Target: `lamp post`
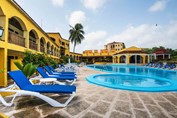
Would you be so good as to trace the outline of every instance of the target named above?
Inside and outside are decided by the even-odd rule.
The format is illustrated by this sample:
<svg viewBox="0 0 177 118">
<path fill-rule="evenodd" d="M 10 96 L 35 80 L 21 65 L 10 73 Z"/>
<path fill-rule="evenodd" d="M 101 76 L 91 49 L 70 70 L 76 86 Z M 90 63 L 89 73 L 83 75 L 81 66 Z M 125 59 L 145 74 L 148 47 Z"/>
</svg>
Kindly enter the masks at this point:
<svg viewBox="0 0 177 118">
<path fill-rule="evenodd" d="M 0 37 L 2 37 L 4 32 L 4 30 L 1 26 L 0 28 Z"/>
</svg>

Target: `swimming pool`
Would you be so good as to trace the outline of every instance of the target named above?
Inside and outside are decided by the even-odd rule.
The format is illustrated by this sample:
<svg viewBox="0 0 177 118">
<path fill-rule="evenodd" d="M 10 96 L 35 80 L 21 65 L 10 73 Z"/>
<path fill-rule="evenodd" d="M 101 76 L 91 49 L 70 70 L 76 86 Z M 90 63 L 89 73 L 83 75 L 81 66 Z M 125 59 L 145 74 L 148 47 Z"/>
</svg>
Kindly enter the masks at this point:
<svg viewBox="0 0 177 118">
<path fill-rule="evenodd" d="M 95 75 L 87 77 L 87 81 L 88 81 L 95 84 L 112 88 L 118 89 L 122 89 L 140 91 L 154 92 L 165 91 L 176 91 L 177 89 L 177 73 L 176 71 L 168 70 L 153 68 L 149 68 L 141 66 L 125 65 L 90 65 L 87 67 L 94 69 L 109 72 L 113 74 L 103 74 Z"/>
</svg>

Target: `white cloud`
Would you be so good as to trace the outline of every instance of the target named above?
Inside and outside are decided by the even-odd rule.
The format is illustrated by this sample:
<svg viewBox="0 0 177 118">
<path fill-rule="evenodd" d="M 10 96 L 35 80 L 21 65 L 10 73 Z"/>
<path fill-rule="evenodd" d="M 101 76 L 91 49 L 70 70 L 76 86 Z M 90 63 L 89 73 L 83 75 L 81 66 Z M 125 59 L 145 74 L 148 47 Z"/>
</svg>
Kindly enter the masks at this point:
<svg viewBox="0 0 177 118">
<path fill-rule="evenodd" d="M 150 13 L 151 12 L 155 12 L 164 10 L 169 0 L 161 0 L 156 2 L 149 8 Z"/>
<path fill-rule="evenodd" d="M 64 0 L 52 0 L 52 4 L 55 6 L 60 6 L 61 8 L 64 4 Z"/>
<path fill-rule="evenodd" d="M 107 32 L 101 30 L 99 31 L 92 32 L 85 34 L 85 38 L 82 42 L 81 44 L 76 46 L 76 50 L 75 52 L 83 53 L 82 52 L 82 51 L 87 50 L 102 49 L 104 48 L 105 41 L 107 34 Z M 73 49 L 73 45 L 71 45 L 71 52 Z"/>
<path fill-rule="evenodd" d="M 103 6 L 106 0 L 82 0 L 83 3 L 86 8 L 90 9 L 95 10 L 100 7 Z"/>
<path fill-rule="evenodd" d="M 126 28 L 126 29 L 119 33 L 108 37 L 108 36 L 107 32 L 102 30 L 88 33 L 85 36 L 85 38 L 81 44 L 76 46 L 76 51 L 74 52 L 82 53 L 82 51 L 86 50 L 90 50 L 99 49 L 97 50 L 103 49 L 105 44 L 115 41 L 120 42 L 124 42 L 126 46 L 127 47 L 136 46 L 142 48 L 149 48 L 163 46 L 167 48 L 177 49 L 176 43 L 177 45 L 177 21 L 172 21 L 167 24 L 168 25 L 162 26 L 164 25 L 157 24 L 157 26 L 154 24 L 143 24 L 138 26 L 128 25 Z M 73 45 L 71 45 L 71 52 L 73 49 Z"/>
<path fill-rule="evenodd" d="M 118 34 L 110 37 L 106 40 L 107 44 L 108 42 L 117 41 L 124 42 L 126 46 L 126 47 L 135 46 L 144 48 L 149 47 L 149 48 L 157 46 L 162 46 L 170 48 L 177 49 L 177 45 L 176 47 L 177 41 L 177 21 L 172 21 L 174 22 L 171 22 L 167 25 L 166 26 L 156 25 L 143 24 L 139 26 L 135 27 L 136 26 L 128 26 L 125 30 Z"/>
<path fill-rule="evenodd" d="M 21 6 L 25 5 L 24 4 L 24 0 L 14 0 Z"/>
<path fill-rule="evenodd" d="M 85 12 L 81 11 L 75 11 L 71 13 L 69 17 L 69 24 L 73 26 L 77 23 L 82 23 L 83 24 L 84 23 L 86 19 Z"/>
</svg>

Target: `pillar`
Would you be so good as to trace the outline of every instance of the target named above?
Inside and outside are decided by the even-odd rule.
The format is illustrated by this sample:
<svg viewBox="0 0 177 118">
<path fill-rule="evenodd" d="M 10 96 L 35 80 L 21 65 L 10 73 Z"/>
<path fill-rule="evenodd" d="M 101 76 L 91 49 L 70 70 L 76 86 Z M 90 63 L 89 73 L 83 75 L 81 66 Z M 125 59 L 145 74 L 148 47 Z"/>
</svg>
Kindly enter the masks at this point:
<svg viewBox="0 0 177 118">
<path fill-rule="evenodd" d="M 0 64 L 0 70 L 3 70 L 3 72 L 0 72 L 0 86 L 7 86 L 7 49 L 5 48 L 0 48 L 0 55 L 1 59 Z"/>
<path fill-rule="evenodd" d="M 114 61 L 115 57 L 113 55 L 112 57 L 112 63 L 114 63 Z"/>
<path fill-rule="evenodd" d="M 157 59 L 157 55 L 155 53 L 154 55 L 155 61 Z"/>
<path fill-rule="evenodd" d="M 165 59 L 165 55 L 163 53 L 163 59 Z"/>
<path fill-rule="evenodd" d="M 148 63 L 150 63 L 150 55 L 148 53 Z"/>
<path fill-rule="evenodd" d="M 135 64 L 137 64 L 137 55 L 135 55 Z"/>
<path fill-rule="evenodd" d="M 40 39 L 36 39 L 37 43 L 36 41 L 37 47 L 37 51 L 41 52 L 40 51 Z"/>
<path fill-rule="evenodd" d="M 129 60 L 130 57 L 131 56 L 126 54 L 126 64 L 129 64 L 130 62 L 130 58 Z"/>
<path fill-rule="evenodd" d="M 144 55 L 142 56 L 143 61 L 141 62 L 144 64 L 146 63 L 146 55 Z M 149 57 L 148 57 L 148 63 L 149 63 Z M 148 55 L 148 56 L 150 56 Z"/>
<path fill-rule="evenodd" d="M 117 56 L 117 60 L 119 64 L 120 62 L 120 56 Z"/>
<path fill-rule="evenodd" d="M 25 39 L 25 47 L 28 48 L 29 48 L 29 32 L 28 31 L 24 31 L 23 35 Z"/>
</svg>

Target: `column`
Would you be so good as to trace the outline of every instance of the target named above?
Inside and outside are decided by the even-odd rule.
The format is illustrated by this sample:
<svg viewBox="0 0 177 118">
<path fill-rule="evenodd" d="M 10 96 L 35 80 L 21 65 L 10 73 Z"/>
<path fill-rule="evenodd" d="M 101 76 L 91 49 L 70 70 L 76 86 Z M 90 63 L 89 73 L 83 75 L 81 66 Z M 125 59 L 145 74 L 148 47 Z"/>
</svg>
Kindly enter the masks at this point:
<svg viewBox="0 0 177 118">
<path fill-rule="evenodd" d="M 147 63 L 146 62 L 146 59 L 147 55 L 142 55 L 142 60 L 143 58 L 142 63 L 143 64 Z"/>
<path fill-rule="evenodd" d="M 165 56 L 163 53 L 163 58 L 164 60 Z"/>
<path fill-rule="evenodd" d="M 154 55 L 155 61 L 157 59 L 157 55 L 155 53 Z"/>
<path fill-rule="evenodd" d="M 7 86 L 7 49 L 5 48 L 0 48 L 0 54 L 1 58 L 0 65 L 0 70 L 2 70 L 4 71 L 0 73 L 0 86 Z"/>
<path fill-rule="evenodd" d="M 29 32 L 28 31 L 24 31 L 23 35 L 25 39 L 25 47 L 28 48 L 29 48 L 29 42 L 30 44 L 29 39 Z"/>
<path fill-rule="evenodd" d="M 40 51 L 40 39 L 36 39 L 37 41 L 36 45 L 37 43 L 37 51 L 41 52 Z"/>
<path fill-rule="evenodd" d="M 120 62 L 120 56 L 117 56 L 117 60 L 119 64 Z"/>
<path fill-rule="evenodd" d="M 135 55 L 135 64 L 137 64 L 137 55 Z"/>
<path fill-rule="evenodd" d="M 115 60 L 115 56 L 113 56 L 113 63 L 117 62 Z"/>
</svg>

